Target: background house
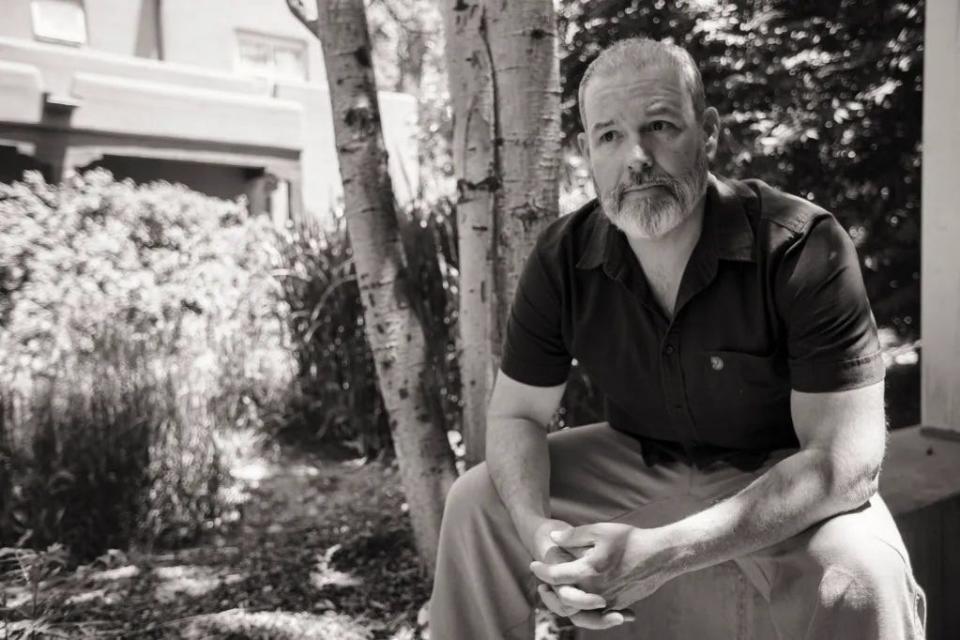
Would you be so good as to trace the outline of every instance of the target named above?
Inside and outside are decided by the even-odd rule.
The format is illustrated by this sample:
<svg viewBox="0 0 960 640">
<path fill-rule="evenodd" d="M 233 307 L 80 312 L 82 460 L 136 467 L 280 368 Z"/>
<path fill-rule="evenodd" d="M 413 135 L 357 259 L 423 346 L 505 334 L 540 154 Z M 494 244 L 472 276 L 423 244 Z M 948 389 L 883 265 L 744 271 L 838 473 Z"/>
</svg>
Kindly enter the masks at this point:
<svg viewBox="0 0 960 640">
<path fill-rule="evenodd" d="M 269 212 L 278 219 L 308 215 L 325 220 L 341 192 L 322 52 L 316 39 L 290 14 L 284 0 L 3 0 L 0 24 L 0 182 L 16 181 L 26 169 L 41 169 L 52 182 L 73 171 L 100 166 L 139 182 L 160 179 L 183 183 L 199 191 L 229 199 L 245 193 L 254 212 Z M 391 172 L 399 200 L 408 200 L 417 189 L 416 100 L 412 95 L 382 91 L 380 101 Z"/>
</svg>

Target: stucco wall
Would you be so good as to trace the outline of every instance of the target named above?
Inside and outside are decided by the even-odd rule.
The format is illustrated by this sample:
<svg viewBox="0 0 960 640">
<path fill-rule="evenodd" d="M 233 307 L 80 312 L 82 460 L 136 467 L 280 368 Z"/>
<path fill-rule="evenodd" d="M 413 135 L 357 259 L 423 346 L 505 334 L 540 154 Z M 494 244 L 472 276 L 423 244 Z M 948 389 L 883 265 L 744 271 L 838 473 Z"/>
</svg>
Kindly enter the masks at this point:
<svg viewBox="0 0 960 640">
<path fill-rule="evenodd" d="M 33 39 L 33 35 L 29 0 L 2 0 L 2 19 L 0 19 L 0 36 Z"/>
<path fill-rule="evenodd" d="M 325 87 L 279 84 L 277 88 L 277 96 L 303 105 L 303 145 L 301 156 L 304 201 L 307 212 L 323 219 L 343 195 L 335 146 L 330 99 Z M 417 105 L 414 97 L 403 94 L 379 92 L 385 142 L 389 158 L 388 166 L 398 202 L 407 202 L 415 195 L 419 184 L 417 133 Z"/>
<path fill-rule="evenodd" d="M 233 72 L 237 54 L 237 32 L 241 30 L 302 41 L 306 44 L 308 73 L 310 84 L 325 85 L 326 80 L 320 44 L 290 13 L 283 0 L 245 0 L 241 3 L 234 0 L 163 0 L 164 58 L 171 62 L 193 64 Z"/>
<path fill-rule="evenodd" d="M 156 57 L 156 0 L 84 0 L 87 29 L 87 48 L 130 56 L 147 57 Z M 0 22 L 0 37 L 12 37 L 34 40 L 34 36 L 30 0 L 0 0 L 2 15 Z"/>
<path fill-rule="evenodd" d="M 78 104 L 70 116 L 70 126 L 110 136 L 117 134 L 189 141 L 191 150 L 200 142 L 259 146 L 265 149 L 300 150 L 303 208 L 307 213 L 324 219 L 342 194 L 320 43 L 290 13 L 282 0 L 85 0 L 88 46 L 78 47 L 34 41 L 29 0 L 0 0 L 3 6 L 0 22 L 0 140 L 4 140 L 3 122 L 41 125 L 43 92 Z M 419 186 L 416 134 L 417 104 L 413 96 L 381 91 L 380 100 L 390 170 L 398 200 L 407 202 Z M 307 51 L 308 81 L 270 81 L 237 73 L 238 32 L 243 31 L 304 42 Z M 163 60 L 143 59 L 156 53 L 157 25 L 155 19 L 158 1 L 160 6 Z"/>
<path fill-rule="evenodd" d="M 155 0 L 85 0 L 88 30 L 89 46 L 96 49 L 125 55 L 141 57 L 156 57 L 156 15 Z"/>
</svg>

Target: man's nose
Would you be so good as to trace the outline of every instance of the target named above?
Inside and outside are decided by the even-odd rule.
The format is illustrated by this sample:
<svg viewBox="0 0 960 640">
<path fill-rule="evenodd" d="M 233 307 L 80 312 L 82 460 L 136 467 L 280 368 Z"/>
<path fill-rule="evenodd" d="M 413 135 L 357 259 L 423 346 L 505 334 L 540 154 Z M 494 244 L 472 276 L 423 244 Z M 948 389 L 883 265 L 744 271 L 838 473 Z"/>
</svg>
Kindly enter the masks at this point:
<svg viewBox="0 0 960 640">
<path fill-rule="evenodd" d="M 635 142 L 629 149 L 627 160 L 628 168 L 635 173 L 642 174 L 652 168 L 652 159 L 648 151 L 639 142 Z"/>
</svg>

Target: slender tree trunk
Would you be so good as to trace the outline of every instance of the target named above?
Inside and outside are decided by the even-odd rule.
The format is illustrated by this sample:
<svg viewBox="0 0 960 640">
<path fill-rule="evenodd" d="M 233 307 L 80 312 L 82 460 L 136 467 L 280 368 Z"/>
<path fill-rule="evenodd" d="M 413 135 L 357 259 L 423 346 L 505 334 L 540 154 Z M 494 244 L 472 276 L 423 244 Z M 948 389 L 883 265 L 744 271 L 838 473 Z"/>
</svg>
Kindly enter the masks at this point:
<svg viewBox="0 0 960 640">
<path fill-rule="evenodd" d="M 551 0 L 444 0 L 448 69 L 454 112 L 454 158 L 458 181 L 458 216 L 460 267 L 460 323 L 464 409 L 464 435 L 469 466 L 484 459 L 486 406 L 499 363 L 507 316 L 523 265 L 543 227 L 558 215 L 558 174 L 560 155 L 560 88 L 555 15 Z"/>
<path fill-rule="evenodd" d="M 456 475 L 446 435 L 432 424 L 424 386 L 425 371 L 429 364 L 423 327 L 412 303 L 412 285 L 401 240 L 384 145 L 363 0 L 317 0 L 318 18 L 314 23 L 306 19 L 298 0 L 288 0 L 288 6 L 318 37 L 322 45 L 332 105 L 334 129 L 344 193 L 347 226 L 364 310 L 365 331 L 375 364 L 379 386 L 389 418 L 403 486 L 420 555 L 432 576 L 444 499 Z"/>
<path fill-rule="evenodd" d="M 449 84 L 454 113 L 453 159 L 457 178 L 457 213 L 459 272 L 459 305 L 458 322 L 461 350 L 460 361 L 463 407 L 463 429 L 467 466 L 473 466 L 484 459 L 485 418 L 487 403 L 495 373 L 490 328 L 490 309 L 496 294 L 493 288 L 493 268 L 492 229 L 495 196 L 500 184 L 494 153 L 494 98 L 490 55 L 482 34 L 485 29 L 485 10 L 483 0 L 448 0 L 445 4 L 446 47 Z"/>
<path fill-rule="evenodd" d="M 502 189 L 495 229 L 495 279 L 498 296 L 492 340 L 495 364 L 498 368 L 505 324 L 522 268 L 543 228 L 559 215 L 558 175 L 561 145 L 560 99 L 561 91 L 557 50 L 556 16 L 551 0 L 498 0 L 489 2 L 487 31 L 495 74 L 498 117 L 497 139 L 502 145 L 499 152 Z"/>
</svg>

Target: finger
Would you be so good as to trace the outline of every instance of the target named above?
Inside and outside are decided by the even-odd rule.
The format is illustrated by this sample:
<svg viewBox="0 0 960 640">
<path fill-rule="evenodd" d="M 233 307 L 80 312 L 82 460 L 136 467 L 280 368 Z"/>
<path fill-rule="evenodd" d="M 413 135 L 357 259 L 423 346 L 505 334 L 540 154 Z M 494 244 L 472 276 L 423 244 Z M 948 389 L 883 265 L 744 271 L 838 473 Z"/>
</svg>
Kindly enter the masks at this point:
<svg viewBox="0 0 960 640">
<path fill-rule="evenodd" d="M 599 595 L 586 592 L 574 586 L 566 585 L 560 585 L 552 589 L 562 604 L 568 607 L 572 607 L 578 610 L 583 610 L 602 609 L 607 606 L 604 598 Z"/>
<path fill-rule="evenodd" d="M 558 564 L 571 561 L 576 559 L 576 556 L 558 546 L 549 547 L 544 554 L 543 561 L 548 564 Z"/>
<path fill-rule="evenodd" d="M 568 617 L 578 612 L 578 609 L 565 606 L 551 588 L 542 584 L 538 586 L 538 593 L 541 599 L 550 611 L 562 617 Z"/>
<path fill-rule="evenodd" d="M 556 543 L 564 547 L 582 547 L 589 546 L 595 543 L 596 537 L 589 525 L 567 529 L 552 531 L 549 537 Z"/>
<path fill-rule="evenodd" d="M 630 609 L 621 609 L 617 610 L 623 618 L 623 622 L 631 622 L 635 621 L 636 617 L 635 613 Z"/>
<path fill-rule="evenodd" d="M 626 610 L 616 611 L 596 612 L 592 611 L 586 612 L 580 612 L 569 616 L 571 621 L 577 626 L 587 629 L 598 630 L 611 628 L 635 620 L 635 616 L 632 611 Z"/>
<path fill-rule="evenodd" d="M 574 584 L 582 582 L 597 575 L 588 561 L 583 558 L 579 558 L 573 561 L 557 564 L 551 564 L 535 561 L 530 564 L 530 569 L 541 581 L 551 585 L 568 584 Z"/>
</svg>

